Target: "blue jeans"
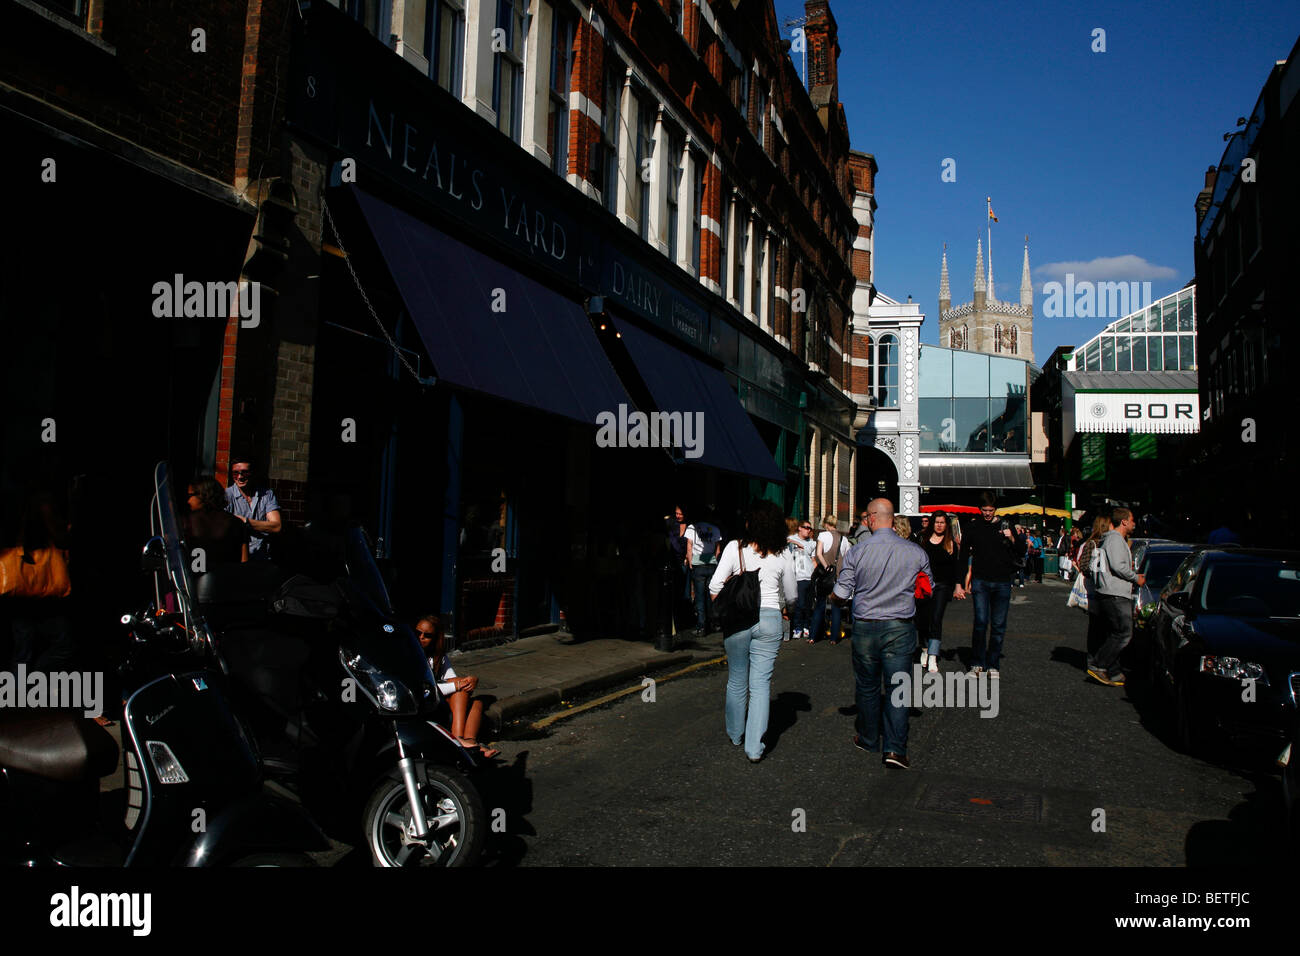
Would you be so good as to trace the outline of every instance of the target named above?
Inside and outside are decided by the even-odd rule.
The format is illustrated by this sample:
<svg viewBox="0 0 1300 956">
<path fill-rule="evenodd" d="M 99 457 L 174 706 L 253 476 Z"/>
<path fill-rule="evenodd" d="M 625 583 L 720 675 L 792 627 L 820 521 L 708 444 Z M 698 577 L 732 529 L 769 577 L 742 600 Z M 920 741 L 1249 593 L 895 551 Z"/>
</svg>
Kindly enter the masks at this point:
<svg viewBox="0 0 1300 956">
<path fill-rule="evenodd" d="M 891 681 L 895 673 L 910 673 L 916 644 L 916 630 L 913 620 L 870 622 L 854 620 L 852 634 L 852 659 L 856 685 L 856 701 L 857 707 L 856 730 L 862 744 L 872 751 L 879 749 L 882 724 L 885 751 L 905 755 L 908 735 L 910 698 L 900 707 L 892 702 L 894 687 Z M 892 699 L 882 708 L 882 677 L 886 695 Z"/>
<path fill-rule="evenodd" d="M 822 631 L 828 596 L 815 602 L 812 617 L 812 622 L 810 630 L 810 638 L 819 641 L 822 637 Z M 832 602 L 831 609 L 831 640 L 839 640 L 841 636 L 841 623 L 842 605 Z"/>
<path fill-rule="evenodd" d="M 710 617 L 709 612 L 711 601 L 709 593 L 709 584 L 716 569 L 716 564 L 698 564 L 692 566 L 692 574 L 694 582 L 695 592 L 696 625 L 701 631 L 705 631 Z"/>
<path fill-rule="evenodd" d="M 1005 633 L 1010 599 L 1011 586 L 1009 582 L 1002 582 L 974 579 L 971 588 L 974 604 L 974 623 L 972 635 L 972 654 L 971 665 L 993 669 L 999 668 L 1002 645 Z M 985 649 L 986 629 L 988 633 L 988 646 L 987 655 Z"/>
<path fill-rule="evenodd" d="M 770 684 L 776 658 L 783 636 L 782 614 L 777 609 L 760 608 L 759 620 L 754 626 L 726 637 L 724 641 L 728 666 L 728 679 L 725 704 L 726 731 L 730 739 L 737 745 L 744 743 L 746 754 L 752 758 L 761 757 L 764 749 L 761 739 L 767 728 L 770 708 Z"/>
<path fill-rule="evenodd" d="M 811 615 L 811 580 L 798 580 L 797 585 L 797 602 L 792 619 L 792 626 L 796 631 L 808 627 Z"/>
<path fill-rule="evenodd" d="M 941 647 L 943 617 L 954 592 L 954 586 L 943 584 L 935 584 L 932 597 L 916 602 L 916 620 L 919 641 L 927 642 L 927 652 L 930 656 L 937 657 Z"/>
</svg>

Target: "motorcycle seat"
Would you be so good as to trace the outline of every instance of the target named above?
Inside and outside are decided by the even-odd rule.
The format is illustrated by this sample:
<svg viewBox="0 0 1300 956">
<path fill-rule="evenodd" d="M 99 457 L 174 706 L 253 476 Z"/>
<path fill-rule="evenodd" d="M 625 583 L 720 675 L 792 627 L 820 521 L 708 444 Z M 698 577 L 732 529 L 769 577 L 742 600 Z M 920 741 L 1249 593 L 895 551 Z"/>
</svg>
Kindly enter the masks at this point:
<svg viewBox="0 0 1300 956">
<path fill-rule="evenodd" d="M 44 713 L 39 715 L 6 716 L 0 723 L 0 766 L 65 783 L 76 783 L 105 776 L 116 771 L 118 760 L 118 745 L 112 735 L 92 720 L 73 713 Z"/>
<path fill-rule="evenodd" d="M 264 603 L 273 595 L 284 579 L 283 571 L 271 562 L 252 561 L 244 563 L 213 566 L 208 572 L 195 576 L 196 601 L 201 605 L 240 605 Z"/>
</svg>

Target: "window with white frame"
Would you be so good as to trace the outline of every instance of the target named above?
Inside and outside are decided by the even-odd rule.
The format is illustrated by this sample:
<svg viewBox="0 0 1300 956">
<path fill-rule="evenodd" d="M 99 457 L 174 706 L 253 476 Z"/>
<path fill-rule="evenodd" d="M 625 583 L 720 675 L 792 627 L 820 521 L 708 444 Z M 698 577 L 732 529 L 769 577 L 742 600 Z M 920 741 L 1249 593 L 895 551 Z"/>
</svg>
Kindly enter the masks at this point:
<svg viewBox="0 0 1300 956">
<path fill-rule="evenodd" d="M 702 153 L 694 152 L 692 156 L 693 185 L 692 238 L 691 257 L 692 269 L 697 278 L 701 275 L 701 250 L 703 222 L 704 173 L 707 160 Z"/>
<path fill-rule="evenodd" d="M 654 160 L 655 146 L 654 132 L 657 118 L 657 106 L 645 97 L 637 97 L 637 122 L 635 156 L 636 160 L 635 174 L 631 184 L 633 205 L 637 209 L 638 233 L 642 239 L 650 239 L 651 178 L 657 173 Z"/>
<path fill-rule="evenodd" d="M 764 279 L 767 252 L 765 238 L 765 229 L 760 220 L 753 220 L 752 238 L 754 248 L 751 301 L 752 315 L 761 325 L 764 315 L 763 307 Z"/>
<path fill-rule="evenodd" d="M 341 8 L 346 14 L 358 22 L 376 37 L 386 42 L 388 38 L 385 32 L 389 4 L 388 0 L 343 0 Z"/>
<path fill-rule="evenodd" d="M 731 244 L 730 237 L 731 221 L 733 217 L 735 204 L 732 192 L 725 179 L 719 177 L 721 199 L 720 206 L 720 236 L 719 279 L 722 297 L 731 300 L 732 264 L 730 252 Z"/>
<path fill-rule="evenodd" d="M 553 9 L 548 115 L 548 152 L 551 157 L 552 169 L 564 177 L 568 173 L 569 141 L 569 96 L 575 28 L 575 21 L 568 9 L 558 3 Z"/>
<path fill-rule="evenodd" d="M 889 333 L 880 337 L 876 347 L 876 383 L 877 405 L 881 407 L 897 407 L 899 403 L 898 377 L 899 353 L 898 339 L 894 334 Z"/>
<path fill-rule="evenodd" d="M 744 313 L 744 300 L 746 285 L 746 259 L 749 246 L 749 224 L 750 212 L 747 204 L 738 199 L 733 206 L 734 231 L 733 254 L 733 287 L 731 291 L 731 299 L 740 311 Z"/>
<path fill-rule="evenodd" d="M 424 54 L 429 62 L 429 76 L 442 87 L 457 97 L 461 96 L 465 37 L 465 12 L 462 0 L 429 0 L 425 6 L 424 39 Z"/>
<path fill-rule="evenodd" d="M 522 129 L 523 59 L 527 28 L 527 0 L 497 0 L 496 28 L 492 35 L 495 58 L 493 78 L 492 106 L 497 115 L 497 127 L 516 142 L 520 142 Z"/>
<path fill-rule="evenodd" d="M 621 97 L 625 74 L 624 69 L 617 61 L 607 57 L 604 84 L 604 93 L 600 141 L 593 144 L 590 180 L 599 186 L 605 208 L 617 215 L 618 209 L 619 166 L 618 151 Z"/>
<path fill-rule="evenodd" d="M 748 107 L 750 74 L 749 70 L 742 67 L 738 73 L 736 84 L 736 105 L 743 119 L 748 123 L 749 115 Z"/>
<path fill-rule="evenodd" d="M 760 147 L 767 149 L 766 135 L 767 125 L 767 96 L 760 77 L 756 91 L 757 105 L 757 137 Z"/>
<path fill-rule="evenodd" d="M 679 260 L 678 246 L 680 231 L 680 192 L 683 184 L 685 155 L 684 136 L 680 131 L 665 124 L 664 129 L 666 136 L 668 177 L 666 202 L 667 212 L 664 235 L 667 245 L 669 258 L 675 263 Z"/>
</svg>

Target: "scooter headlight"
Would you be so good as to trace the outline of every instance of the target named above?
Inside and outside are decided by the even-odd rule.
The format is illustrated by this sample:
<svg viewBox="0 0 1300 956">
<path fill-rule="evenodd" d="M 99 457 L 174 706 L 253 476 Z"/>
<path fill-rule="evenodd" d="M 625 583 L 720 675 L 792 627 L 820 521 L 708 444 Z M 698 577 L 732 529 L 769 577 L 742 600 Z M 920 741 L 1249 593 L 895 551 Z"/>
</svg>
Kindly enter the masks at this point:
<svg viewBox="0 0 1300 956">
<path fill-rule="evenodd" d="M 1267 685 L 1267 676 L 1263 667 L 1259 664 L 1245 661 L 1232 657 L 1205 656 L 1200 659 L 1200 671 L 1233 680 L 1253 680 Z"/>
<path fill-rule="evenodd" d="M 359 654 L 345 649 L 340 649 L 340 659 L 361 690 L 381 712 L 396 715 L 412 715 L 418 712 L 418 704 L 414 696 L 404 683 L 380 671 Z"/>
</svg>

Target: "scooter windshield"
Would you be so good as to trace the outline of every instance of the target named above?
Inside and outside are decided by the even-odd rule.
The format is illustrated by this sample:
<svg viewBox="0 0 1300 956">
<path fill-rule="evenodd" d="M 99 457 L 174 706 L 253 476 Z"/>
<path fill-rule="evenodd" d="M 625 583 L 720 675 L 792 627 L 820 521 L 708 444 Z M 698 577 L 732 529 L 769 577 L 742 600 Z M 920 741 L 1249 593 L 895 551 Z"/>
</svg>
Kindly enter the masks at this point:
<svg viewBox="0 0 1300 956">
<path fill-rule="evenodd" d="M 155 469 L 155 495 L 152 503 L 151 520 L 151 532 L 163 540 L 166 552 L 167 574 L 187 627 L 191 624 L 194 585 L 186 555 L 171 478 L 165 462 L 159 462 Z"/>
<path fill-rule="evenodd" d="M 351 639 L 355 650 L 360 651 L 381 670 L 401 680 L 411 691 L 418 693 L 422 684 L 433 682 L 426 659 L 410 625 L 398 620 L 381 573 L 373 558 L 368 537 L 360 527 L 348 530 L 345 555 L 354 610 L 362 626 Z"/>
</svg>

